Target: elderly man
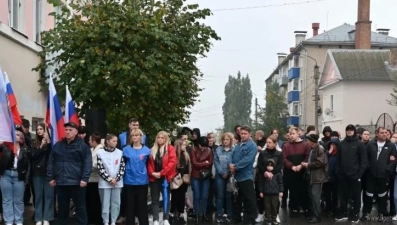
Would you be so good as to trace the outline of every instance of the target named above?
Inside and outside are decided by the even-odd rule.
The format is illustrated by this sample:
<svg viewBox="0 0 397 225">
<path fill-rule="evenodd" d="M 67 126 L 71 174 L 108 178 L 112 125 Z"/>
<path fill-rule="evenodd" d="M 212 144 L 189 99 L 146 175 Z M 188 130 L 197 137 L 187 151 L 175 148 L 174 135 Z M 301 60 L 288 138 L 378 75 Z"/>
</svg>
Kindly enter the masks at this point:
<svg viewBox="0 0 397 225">
<path fill-rule="evenodd" d="M 72 122 L 64 124 L 65 130 L 66 138 L 60 141 L 55 144 L 50 155 L 47 170 L 47 178 L 51 186 L 56 188 L 56 192 L 58 196 L 58 225 L 68 225 L 70 199 L 72 199 L 75 204 L 75 209 L 78 225 L 87 225 L 86 201 L 86 187 L 91 174 L 92 162 L 91 150 L 84 142 L 81 138 L 77 136 L 78 132 L 78 126 Z"/>
</svg>

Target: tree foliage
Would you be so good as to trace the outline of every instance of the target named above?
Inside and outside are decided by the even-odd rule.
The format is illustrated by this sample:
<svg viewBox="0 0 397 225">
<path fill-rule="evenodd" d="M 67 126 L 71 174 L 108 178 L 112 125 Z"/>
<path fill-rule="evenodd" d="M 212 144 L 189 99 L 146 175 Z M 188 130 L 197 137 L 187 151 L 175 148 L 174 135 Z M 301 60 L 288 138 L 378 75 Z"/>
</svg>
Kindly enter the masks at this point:
<svg viewBox="0 0 397 225">
<path fill-rule="evenodd" d="M 65 85 L 69 85 L 70 91 L 76 102 L 83 103 L 79 116 L 84 116 L 85 110 L 89 108 L 106 108 L 108 129 L 112 132 L 118 132 L 126 128 L 128 119 L 134 117 L 138 119 L 144 131 L 152 134 L 161 129 L 171 129 L 177 123 L 185 124 L 190 114 L 187 109 L 194 105 L 200 89 L 197 83 L 202 74 L 196 64 L 198 57 L 205 57 L 212 45 L 211 41 L 220 39 L 212 28 L 202 23 L 212 12 L 208 9 L 200 9 L 197 4 L 186 5 L 183 0 L 168 0 L 164 1 L 148 0 L 126 0 L 122 1 L 116 0 L 72 0 L 68 6 L 64 5 L 58 0 L 49 0 L 52 4 L 61 8 L 61 14 L 52 13 L 57 22 L 56 28 L 42 33 L 42 44 L 45 48 L 40 54 L 43 58 L 52 54 L 53 58 L 48 58 L 34 70 L 43 70 L 50 66 L 55 66 L 56 84 L 59 92 L 63 93 Z M 43 75 L 39 82 L 45 92 L 47 75 Z"/>
<path fill-rule="evenodd" d="M 224 130 L 227 132 L 234 131 L 234 127 L 237 125 L 252 125 L 252 119 L 250 118 L 251 112 L 252 97 L 252 93 L 249 75 L 247 73 L 246 77 L 242 77 L 240 72 L 238 72 L 237 77 L 229 76 L 228 82 L 226 83 L 224 91 L 225 95 L 225 101 L 222 108 L 223 109 L 224 125 Z"/>
<path fill-rule="evenodd" d="M 287 131 L 286 114 L 288 111 L 288 107 L 285 101 L 285 93 L 280 93 L 278 83 L 272 83 L 267 86 L 265 100 L 266 98 L 266 107 L 261 109 L 258 116 L 263 122 L 263 126 L 262 128 L 266 133 L 270 133 L 271 129 L 276 129 L 279 131 L 280 137 Z"/>
</svg>

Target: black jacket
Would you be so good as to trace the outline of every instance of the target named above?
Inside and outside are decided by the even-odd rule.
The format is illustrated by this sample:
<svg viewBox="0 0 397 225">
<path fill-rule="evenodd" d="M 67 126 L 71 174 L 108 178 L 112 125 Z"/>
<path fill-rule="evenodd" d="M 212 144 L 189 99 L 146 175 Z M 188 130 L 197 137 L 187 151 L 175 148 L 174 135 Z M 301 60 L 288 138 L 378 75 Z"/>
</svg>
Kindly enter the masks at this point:
<svg viewBox="0 0 397 225">
<path fill-rule="evenodd" d="M 276 173 L 278 174 L 274 174 L 271 180 L 267 179 L 263 176 L 260 176 L 259 179 L 259 192 L 264 194 L 273 195 L 278 195 L 279 193 L 284 191 L 283 180 L 281 173 Z"/>
<path fill-rule="evenodd" d="M 259 156 L 258 159 L 257 168 L 258 166 L 259 173 L 262 176 L 267 169 L 266 166 L 269 159 L 273 159 L 275 163 L 275 166 L 273 172 L 274 174 L 281 173 L 283 166 L 283 157 L 281 151 L 275 150 L 277 149 L 271 150 L 267 149 L 262 151 L 261 151 Z"/>
<path fill-rule="evenodd" d="M 369 173 L 375 177 L 380 178 L 386 178 L 390 176 L 394 171 L 395 163 L 397 161 L 390 161 L 390 156 L 393 155 L 396 159 L 397 157 L 397 153 L 396 149 L 395 144 L 391 142 L 388 139 L 382 149 L 377 160 L 377 156 L 378 150 L 378 145 L 376 140 L 370 142 L 367 146 L 367 150 L 369 165 L 368 169 Z"/>
<path fill-rule="evenodd" d="M 28 153 L 29 158 L 31 163 L 31 175 L 34 176 L 45 176 L 47 175 L 47 171 L 48 159 L 51 152 L 51 145 L 50 143 L 48 144 L 42 148 L 36 147 L 30 149 Z"/>
<path fill-rule="evenodd" d="M 28 183 L 30 178 L 30 162 L 28 156 L 28 151 L 27 147 L 24 147 L 20 149 L 17 165 L 17 167 L 18 177 L 20 181 L 25 181 L 23 182 Z M 14 157 L 14 154 L 13 154 L 11 149 L 9 148 L 4 144 L 0 147 L 0 152 L 2 152 L 2 155 L 0 159 L 0 175 L 4 175 L 5 170 L 10 169 L 6 167 L 9 165 L 10 157 Z"/>
<path fill-rule="evenodd" d="M 90 149 L 81 138 L 75 136 L 75 139 L 69 143 L 64 139 L 60 141 L 55 144 L 52 150 L 48 161 L 47 174 L 47 181 L 56 180 L 56 185 L 80 185 L 80 182 L 83 181 L 88 183 L 91 173 L 92 167 L 92 154 Z"/>
<path fill-rule="evenodd" d="M 338 150 L 336 164 L 336 169 L 337 177 L 340 178 L 356 179 L 360 179 L 365 171 L 368 165 L 368 160 L 367 151 L 365 145 L 360 141 L 356 135 L 351 137 L 347 137 L 342 141 Z"/>
</svg>

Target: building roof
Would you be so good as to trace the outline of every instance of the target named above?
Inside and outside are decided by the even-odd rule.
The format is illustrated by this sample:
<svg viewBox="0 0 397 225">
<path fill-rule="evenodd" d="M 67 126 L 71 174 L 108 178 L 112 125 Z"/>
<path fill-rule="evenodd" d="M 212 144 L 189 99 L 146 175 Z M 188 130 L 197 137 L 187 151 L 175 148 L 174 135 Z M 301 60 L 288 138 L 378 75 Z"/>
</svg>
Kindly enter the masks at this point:
<svg viewBox="0 0 397 225">
<path fill-rule="evenodd" d="M 326 32 L 320 34 L 316 36 L 310 38 L 304 41 L 304 44 L 327 43 L 349 43 L 347 42 L 355 43 L 355 26 L 347 24 L 342 25 L 337 27 Z M 384 45 L 397 44 L 397 38 L 392 37 L 387 35 L 376 32 L 371 32 L 371 41 L 372 45 Z"/>
<path fill-rule="evenodd" d="M 388 62 L 390 61 L 390 50 L 353 50 L 331 49 L 333 50 L 328 50 L 328 54 L 331 60 L 337 68 L 339 72 L 340 76 L 342 80 L 367 81 L 390 81 L 394 80 L 397 76 L 397 70 L 391 69 Z"/>
</svg>

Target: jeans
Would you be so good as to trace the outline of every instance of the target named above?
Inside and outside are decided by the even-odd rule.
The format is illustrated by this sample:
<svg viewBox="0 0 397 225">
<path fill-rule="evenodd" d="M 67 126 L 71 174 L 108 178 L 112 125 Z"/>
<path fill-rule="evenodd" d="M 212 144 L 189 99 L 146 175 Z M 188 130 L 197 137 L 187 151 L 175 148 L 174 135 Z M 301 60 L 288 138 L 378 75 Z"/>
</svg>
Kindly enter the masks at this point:
<svg viewBox="0 0 397 225">
<path fill-rule="evenodd" d="M 3 203 L 3 215 L 5 224 L 19 223 L 23 224 L 24 203 L 23 199 L 25 188 L 24 181 L 20 181 L 18 177 L 18 172 L 13 170 L 6 170 L 0 180 L 0 186 L 2 191 Z"/>
<path fill-rule="evenodd" d="M 218 174 L 217 174 L 215 178 L 216 190 L 216 204 L 217 216 L 221 218 L 224 212 L 224 204 L 226 200 L 226 211 L 230 219 L 232 215 L 232 193 L 226 191 L 226 186 L 228 182 L 228 179 L 224 179 L 223 177 Z"/>
<path fill-rule="evenodd" d="M 102 205 L 102 217 L 104 225 L 109 223 L 109 212 L 111 216 L 111 218 L 110 223 L 116 223 L 116 221 L 119 215 L 120 211 L 120 207 L 121 201 L 120 203 L 121 192 L 121 188 L 103 188 L 99 189 L 99 194 Z"/>
<path fill-rule="evenodd" d="M 50 186 L 48 181 L 47 180 L 46 176 L 33 176 L 32 181 L 33 179 L 33 185 L 35 193 L 35 221 L 37 222 L 45 220 L 46 221 L 50 221 L 54 220 L 54 188 Z"/>
<path fill-rule="evenodd" d="M 209 192 L 210 178 L 200 179 L 193 177 L 191 177 L 191 184 L 193 191 L 193 199 L 194 211 L 197 215 L 202 214 L 206 214 L 207 210 L 207 200 Z"/>
<path fill-rule="evenodd" d="M 167 203 L 167 209 L 162 209 L 164 210 L 163 215 L 163 220 L 168 220 L 171 204 L 170 196 L 171 194 L 170 185 L 168 185 L 167 192 L 167 199 L 164 199 L 164 190 L 163 183 L 164 179 L 160 179 L 156 179 L 154 182 L 150 182 L 149 184 L 151 195 L 152 205 L 152 209 L 153 221 L 159 221 L 159 215 L 160 193 L 162 194 L 163 198 L 163 202 L 166 201 Z"/>
<path fill-rule="evenodd" d="M 56 186 L 56 190 L 58 197 L 58 225 L 69 225 L 69 211 L 70 199 L 72 199 L 74 203 L 77 222 L 78 225 L 87 225 L 86 201 L 86 188 L 82 188 L 76 185 L 66 186 Z"/>
</svg>

